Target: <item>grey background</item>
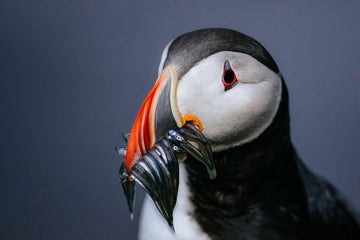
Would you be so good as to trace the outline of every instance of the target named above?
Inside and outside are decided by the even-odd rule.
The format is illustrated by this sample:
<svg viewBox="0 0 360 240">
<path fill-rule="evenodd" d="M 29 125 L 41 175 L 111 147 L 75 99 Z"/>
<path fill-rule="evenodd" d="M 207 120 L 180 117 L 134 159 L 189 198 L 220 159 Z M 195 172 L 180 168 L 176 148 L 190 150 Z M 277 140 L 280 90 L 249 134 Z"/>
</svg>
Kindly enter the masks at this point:
<svg viewBox="0 0 360 240">
<path fill-rule="evenodd" d="M 359 53 L 360 33 L 360 1 L 285 1 L 274 3 L 270 1 L 131 1 L 35 1 L 0 1 L 0 239 L 135 239 L 140 207 L 144 193 L 139 190 L 134 221 L 130 221 L 126 204 L 118 179 L 118 168 L 122 160 L 116 154 L 112 147 L 123 144 L 120 133 L 129 131 L 141 104 L 156 79 L 162 49 L 172 39 L 185 32 L 206 27 L 223 27 L 235 29 L 254 37 L 264 45 L 276 60 L 286 80 L 290 93 L 292 137 L 299 153 L 311 168 L 331 180 L 359 210 L 360 206 L 360 146 L 358 137 L 360 117 L 359 97 L 360 83 Z"/>
</svg>

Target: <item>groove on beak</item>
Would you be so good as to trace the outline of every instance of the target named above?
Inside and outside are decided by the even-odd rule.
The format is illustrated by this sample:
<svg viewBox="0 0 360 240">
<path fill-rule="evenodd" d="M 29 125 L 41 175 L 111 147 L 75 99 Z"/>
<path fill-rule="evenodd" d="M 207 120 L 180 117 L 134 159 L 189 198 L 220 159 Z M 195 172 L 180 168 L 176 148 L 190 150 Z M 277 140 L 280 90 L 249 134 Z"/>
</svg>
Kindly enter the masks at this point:
<svg viewBox="0 0 360 240">
<path fill-rule="evenodd" d="M 157 140 L 165 134 L 167 130 L 176 127 L 182 127 L 182 117 L 179 111 L 176 100 L 176 93 L 178 78 L 176 71 L 173 67 L 169 66 L 165 68 L 155 84 L 153 88 L 147 96 L 138 114 L 131 131 L 129 141 L 127 147 L 125 163 L 126 167 L 126 171 L 129 175 L 132 168 L 139 160 L 154 144 Z"/>
</svg>

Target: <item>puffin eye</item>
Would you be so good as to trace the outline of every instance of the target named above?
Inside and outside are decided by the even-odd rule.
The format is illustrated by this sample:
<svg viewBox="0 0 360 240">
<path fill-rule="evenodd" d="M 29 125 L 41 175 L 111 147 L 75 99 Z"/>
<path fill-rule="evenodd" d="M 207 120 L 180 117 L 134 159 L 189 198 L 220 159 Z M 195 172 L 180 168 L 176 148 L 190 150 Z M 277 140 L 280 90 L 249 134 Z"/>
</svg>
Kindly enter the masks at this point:
<svg viewBox="0 0 360 240">
<path fill-rule="evenodd" d="M 235 73 L 231 67 L 229 62 L 227 59 L 224 64 L 224 68 L 222 77 L 222 81 L 224 86 L 224 90 L 226 91 L 230 89 L 236 85 L 237 81 L 237 79 Z"/>
</svg>

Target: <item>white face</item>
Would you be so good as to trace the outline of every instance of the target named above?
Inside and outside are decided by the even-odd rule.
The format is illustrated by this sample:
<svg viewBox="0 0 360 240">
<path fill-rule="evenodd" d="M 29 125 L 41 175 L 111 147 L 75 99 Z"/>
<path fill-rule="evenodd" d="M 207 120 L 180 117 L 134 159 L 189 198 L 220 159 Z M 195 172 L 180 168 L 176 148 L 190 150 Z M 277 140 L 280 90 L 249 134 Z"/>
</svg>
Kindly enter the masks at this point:
<svg viewBox="0 0 360 240">
<path fill-rule="evenodd" d="M 258 137 L 271 123 L 277 111 L 280 102 L 281 94 L 281 80 L 278 75 L 261 63 L 247 54 L 224 51 L 212 55 L 192 67 L 179 81 L 177 91 L 177 104 L 182 115 L 194 115 L 201 121 L 204 128 L 203 133 L 210 142 L 214 151 L 219 151 L 246 143 Z M 227 59 L 236 75 L 238 82 L 233 88 L 225 91 L 222 79 L 224 63 Z"/>
</svg>

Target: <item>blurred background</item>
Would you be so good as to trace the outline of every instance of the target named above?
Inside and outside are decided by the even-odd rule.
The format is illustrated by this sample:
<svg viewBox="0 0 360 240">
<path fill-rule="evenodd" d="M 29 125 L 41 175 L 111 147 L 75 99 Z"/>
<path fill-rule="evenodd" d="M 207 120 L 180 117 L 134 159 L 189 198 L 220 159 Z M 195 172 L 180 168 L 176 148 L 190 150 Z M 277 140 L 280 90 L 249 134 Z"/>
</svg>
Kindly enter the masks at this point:
<svg viewBox="0 0 360 240">
<path fill-rule="evenodd" d="M 208 1 L 182 1 L 174 0 L 124 1 L 116 0 L 12 1 L 0 0 L 0 239 L 135 239 L 142 200 L 145 193 L 138 187 L 135 214 L 135 220 L 131 220 L 118 178 L 118 169 L 122 160 L 114 150 L 114 146 L 124 146 L 120 133 L 129 131 L 144 98 L 155 82 L 162 50 L 170 40 L 185 32 L 206 27 L 221 27 L 234 29 L 250 35 L 262 43 L 276 60 L 286 80 L 290 93 L 291 125 L 293 141 L 300 155 L 313 170 L 329 179 L 342 191 L 356 208 L 360 209 L 360 143 L 359 139 L 360 107 L 360 13 L 360 1 L 354 1 Z"/>
</svg>

